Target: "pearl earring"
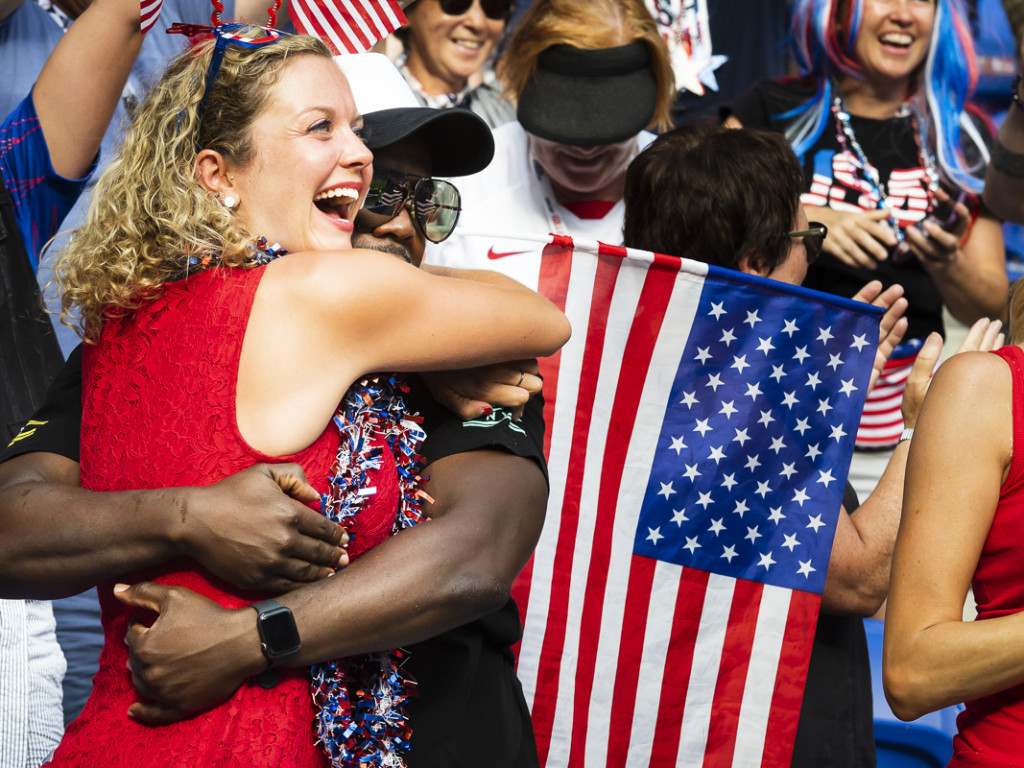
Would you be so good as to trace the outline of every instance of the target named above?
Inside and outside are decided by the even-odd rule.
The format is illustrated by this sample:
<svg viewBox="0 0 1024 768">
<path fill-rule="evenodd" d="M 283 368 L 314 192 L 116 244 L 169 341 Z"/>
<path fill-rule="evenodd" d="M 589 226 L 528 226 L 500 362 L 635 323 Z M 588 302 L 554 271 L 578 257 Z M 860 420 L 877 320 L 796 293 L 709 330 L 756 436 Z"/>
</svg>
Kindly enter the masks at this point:
<svg viewBox="0 0 1024 768">
<path fill-rule="evenodd" d="M 230 209 L 232 209 L 236 206 L 238 201 L 232 196 L 228 195 L 230 196 L 225 197 L 224 201 L 224 205 Z"/>
</svg>

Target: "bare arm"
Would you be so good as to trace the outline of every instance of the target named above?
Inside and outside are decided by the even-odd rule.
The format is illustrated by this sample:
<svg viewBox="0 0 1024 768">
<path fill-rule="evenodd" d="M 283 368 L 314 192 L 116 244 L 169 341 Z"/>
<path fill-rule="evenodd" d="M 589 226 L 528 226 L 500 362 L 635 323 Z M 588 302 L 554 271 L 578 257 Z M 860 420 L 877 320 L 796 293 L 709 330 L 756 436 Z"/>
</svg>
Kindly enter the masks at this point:
<svg viewBox="0 0 1024 768">
<path fill-rule="evenodd" d="M 1020 642 L 1024 613 L 972 622 L 962 621 L 963 604 L 983 546 L 991 526 L 1011 452 L 1013 422 L 1010 368 L 993 355 L 974 354 L 955 357 L 940 368 L 923 408 L 909 458 L 903 516 L 895 553 L 884 643 L 883 678 L 887 700 L 900 719 L 912 719 L 938 708 L 978 697 L 1024 681 L 1024 647 Z"/>
<path fill-rule="evenodd" d="M 269 22 L 268 7 L 272 6 L 274 0 L 235 0 L 235 16 L 237 20 L 259 25 L 265 25 Z M 282 0 L 281 6 L 277 13 L 277 19 L 275 24 L 276 28 L 284 28 L 289 20 L 289 0 Z"/>
<path fill-rule="evenodd" d="M 78 18 L 51 53 L 33 88 L 33 99 L 55 172 L 67 178 L 80 178 L 85 175 L 96 156 L 142 42 L 138 0 L 94 0 L 87 10 Z"/>
<path fill-rule="evenodd" d="M 904 474 L 910 442 L 904 441 L 897 446 L 875 489 L 852 516 L 845 508 L 841 509 L 829 563 L 821 608 L 832 613 L 871 616 L 878 610 L 887 595 L 892 552 L 900 519 Z M 941 353 L 942 341 L 938 334 L 931 334 L 917 358 L 908 379 L 908 391 L 926 389 L 931 372 Z M 904 398 L 903 417 L 907 427 L 914 427 L 920 400 L 912 396 Z"/>
<path fill-rule="evenodd" d="M 1003 219 L 1017 223 L 1024 223 L 1024 111 L 1011 104 L 995 140 L 1003 148 L 995 147 L 986 174 L 984 194 L 985 203 L 995 215 Z"/>
<path fill-rule="evenodd" d="M 911 442 L 905 441 L 896 446 L 888 464 L 875 489 L 851 516 L 845 508 L 841 510 L 824 588 L 822 608 L 832 613 L 866 616 L 872 616 L 886 599 L 889 587 L 892 556 L 902 511 L 905 471 Z M 942 351 L 942 339 L 936 332 L 926 340 L 910 373 L 902 405 L 902 413 L 906 427 L 915 428 L 921 406 L 930 385 L 931 375 Z M 973 325 L 957 352 L 995 349 L 1002 346 L 1001 322 L 982 320 Z"/>
<path fill-rule="evenodd" d="M 96 493 L 79 488 L 79 464 L 57 453 L 25 453 L 0 465 L 0 598 L 54 598 L 72 594 L 129 571 L 155 565 L 182 554 L 191 555 L 216 574 L 242 587 L 284 591 L 327 575 L 346 557 L 341 547 L 345 534 L 340 527 L 282 492 L 286 488 L 297 498 L 313 500 L 317 494 L 305 484 L 302 470 L 294 465 L 259 465 L 208 487 Z"/>
<path fill-rule="evenodd" d="M 532 551 L 540 532 L 547 495 L 543 474 L 533 461 L 497 451 L 476 451 L 442 458 L 426 469 L 431 477 L 427 490 L 438 500 L 429 510 L 434 519 L 390 538 L 332 578 L 301 588 L 278 599 L 293 610 L 302 642 L 302 651 L 288 663 L 299 666 L 322 660 L 416 642 L 472 620 L 505 604 L 513 581 Z M 255 612 L 248 609 L 226 610 L 187 590 L 140 583 L 119 594 L 122 600 L 157 610 L 161 615 L 149 630 L 139 624 L 129 632 L 133 681 L 142 695 L 161 703 L 139 703 L 131 709 L 136 716 L 160 722 L 178 719 L 226 698 L 247 678 L 268 666 L 259 648 Z M 198 637 L 193 628 L 200 624 L 210 629 Z"/>
<path fill-rule="evenodd" d="M 369 372 L 455 369 L 550 355 L 567 340 L 570 330 L 567 318 L 547 299 L 512 280 L 492 272 L 416 268 L 386 253 L 355 250 L 342 253 L 326 252 L 292 254 L 269 265 L 256 294 L 243 345 L 238 378 L 237 408 L 240 431 L 251 445 L 271 455 L 286 455 L 308 446 L 320 434 L 350 385 Z M 318 376 L 309 376 L 310 365 L 315 365 Z"/>
<path fill-rule="evenodd" d="M 282 277 L 268 294 L 270 301 L 283 301 L 290 310 L 301 312 L 303 327 L 315 335 L 335 338 L 335 346 L 345 349 L 344 357 L 360 359 L 365 372 L 379 370 L 430 370 L 454 368 L 550 355 L 563 345 L 571 333 L 568 320 L 549 300 L 506 276 L 486 270 L 463 270 L 428 266 L 420 269 L 385 254 L 359 250 L 346 253 L 342 259 L 334 253 L 293 256 L 273 263 Z M 346 338 L 350 344 L 340 344 L 339 337 Z"/>
</svg>

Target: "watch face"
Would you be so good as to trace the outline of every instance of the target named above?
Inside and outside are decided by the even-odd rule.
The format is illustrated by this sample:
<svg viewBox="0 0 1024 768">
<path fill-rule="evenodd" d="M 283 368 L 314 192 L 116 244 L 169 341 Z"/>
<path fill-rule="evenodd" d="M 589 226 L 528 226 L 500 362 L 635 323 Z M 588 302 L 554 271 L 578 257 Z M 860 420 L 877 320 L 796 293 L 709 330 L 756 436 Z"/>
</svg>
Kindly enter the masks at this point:
<svg viewBox="0 0 1024 768">
<path fill-rule="evenodd" d="M 301 645 L 296 625 L 291 611 L 282 606 L 261 614 L 258 619 L 261 639 L 265 647 L 265 654 L 272 659 L 290 655 L 298 651 Z"/>
</svg>

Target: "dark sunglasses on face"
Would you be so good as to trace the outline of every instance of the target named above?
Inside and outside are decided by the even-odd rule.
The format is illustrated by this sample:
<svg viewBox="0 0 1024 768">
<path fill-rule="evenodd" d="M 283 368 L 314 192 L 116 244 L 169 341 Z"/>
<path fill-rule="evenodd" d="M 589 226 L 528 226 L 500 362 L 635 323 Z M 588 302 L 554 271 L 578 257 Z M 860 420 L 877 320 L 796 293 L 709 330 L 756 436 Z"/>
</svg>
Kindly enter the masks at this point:
<svg viewBox="0 0 1024 768">
<path fill-rule="evenodd" d="M 512 0 L 479 0 L 482 10 L 487 17 L 494 20 L 507 20 L 511 12 Z M 468 11 L 475 0 L 439 0 L 442 11 L 447 15 L 454 16 L 462 15 Z"/>
<path fill-rule="evenodd" d="M 377 226 L 397 216 L 402 208 L 411 205 L 411 213 L 415 222 L 427 240 L 438 244 L 449 237 L 457 224 L 461 208 L 461 197 L 457 188 L 447 181 L 389 170 L 375 168 L 362 210 L 381 218 Z"/>
<path fill-rule="evenodd" d="M 808 229 L 785 233 L 785 236 L 791 238 L 802 238 L 806 252 L 806 257 L 808 264 L 813 263 L 821 253 L 824 239 L 827 235 L 827 227 L 819 222 L 808 222 Z"/>
</svg>

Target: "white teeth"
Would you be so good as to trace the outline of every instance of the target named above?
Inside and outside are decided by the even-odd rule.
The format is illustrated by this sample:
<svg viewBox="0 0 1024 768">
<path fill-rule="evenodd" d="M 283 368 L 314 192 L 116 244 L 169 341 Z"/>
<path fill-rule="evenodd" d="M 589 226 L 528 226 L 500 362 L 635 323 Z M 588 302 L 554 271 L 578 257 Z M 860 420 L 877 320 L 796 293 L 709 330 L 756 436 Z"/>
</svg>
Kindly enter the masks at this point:
<svg viewBox="0 0 1024 768">
<path fill-rule="evenodd" d="M 912 44 L 913 40 L 912 36 L 906 34 L 896 33 L 890 33 L 880 37 L 880 40 L 884 43 L 892 43 L 892 44 L 908 46 Z"/>
<path fill-rule="evenodd" d="M 458 45 L 469 48 L 478 49 L 482 47 L 483 43 L 479 41 L 461 40 L 455 40 L 454 42 Z"/>
<path fill-rule="evenodd" d="M 349 188 L 334 188 L 318 194 L 314 197 L 314 201 L 318 201 L 328 199 L 342 197 L 354 200 L 358 198 L 358 193 L 355 189 Z"/>
</svg>

